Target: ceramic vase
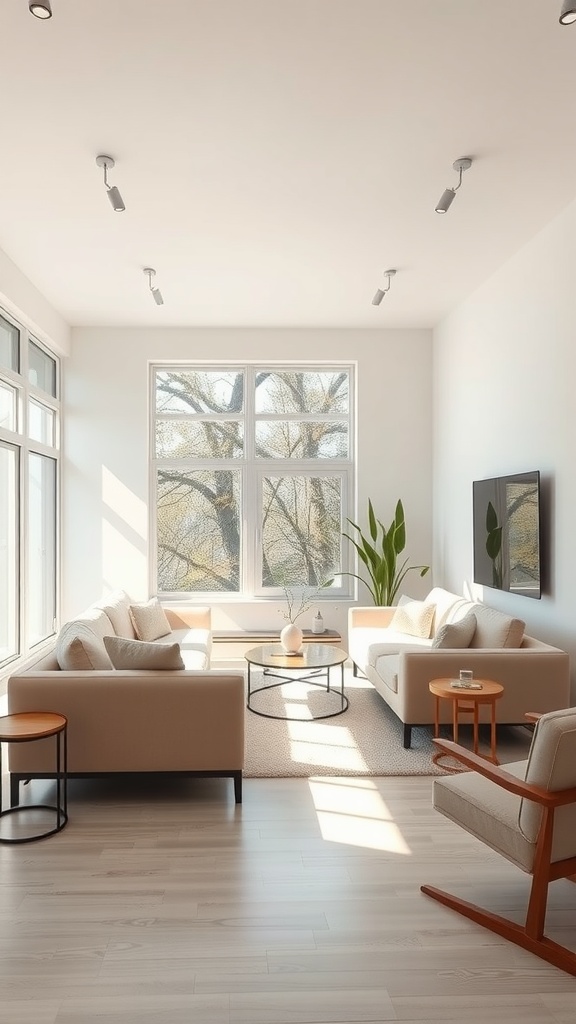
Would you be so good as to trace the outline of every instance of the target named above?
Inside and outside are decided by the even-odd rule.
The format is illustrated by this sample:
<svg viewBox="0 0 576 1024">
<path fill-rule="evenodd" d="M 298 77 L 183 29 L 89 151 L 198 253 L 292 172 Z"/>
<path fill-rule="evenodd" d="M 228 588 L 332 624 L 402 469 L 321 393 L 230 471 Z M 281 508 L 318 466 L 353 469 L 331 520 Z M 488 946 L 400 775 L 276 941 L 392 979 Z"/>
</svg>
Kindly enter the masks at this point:
<svg viewBox="0 0 576 1024">
<path fill-rule="evenodd" d="M 281 646 L 287 654 L 297 654 L 301 650 L 303 638 L 302 630 L 298 626 L 293 623 L 288 623 L 282 630 L 280 636 Z"/>
</svg>

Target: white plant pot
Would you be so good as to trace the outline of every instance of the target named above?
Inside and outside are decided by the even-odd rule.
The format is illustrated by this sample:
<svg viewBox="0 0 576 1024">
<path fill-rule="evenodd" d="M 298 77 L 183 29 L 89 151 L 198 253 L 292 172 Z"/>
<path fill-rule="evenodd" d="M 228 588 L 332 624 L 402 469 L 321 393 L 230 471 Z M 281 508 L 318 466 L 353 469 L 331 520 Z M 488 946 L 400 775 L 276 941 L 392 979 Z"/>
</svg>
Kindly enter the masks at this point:
<svg viewBox="0 0 576 1024">
<path fill-rule="evenodd" d="M 298 626 L 293 623 L 288 623 L 282 630 L 280 636 L 281 645 L 287 654 L 295 654 L 301 651 L 303 638 L 303 632 Z"/>
</svg>

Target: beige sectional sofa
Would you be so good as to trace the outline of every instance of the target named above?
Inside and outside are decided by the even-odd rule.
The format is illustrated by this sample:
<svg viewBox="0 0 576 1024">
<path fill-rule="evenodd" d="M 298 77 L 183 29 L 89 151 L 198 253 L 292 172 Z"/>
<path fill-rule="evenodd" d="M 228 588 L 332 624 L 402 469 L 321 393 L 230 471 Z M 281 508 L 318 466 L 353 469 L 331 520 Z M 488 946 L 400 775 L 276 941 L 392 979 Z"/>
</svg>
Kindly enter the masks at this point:
<svg viewBox="0 0 576 1024">
<path fill-rule="evenodd" d="M 151 642 L 137 640 L 130 610 L 130 597 L 118 591 L 62 627 L 53 650 L 31 666 L 11 676 L 7 682 L 8 712 L 51 711 L 63 713 L 68 719 L 68 775 L 86 777 L 110 773 L 169 772 L 233 778 L 236 803 L 241 802 L 244 747 L 245 682 L 243 672 L 210 670 L 211 628 L 210 608 L 203 607 L 162 608 L 162 617 L 168 631 Z M 10 792 L 12 804 L 17 802 L 19 783 L 29 778 L 54 777 L 53 741 L 47 740 L 9 745 Z M 105 645 L 113 646 L 115 659 L 124 664 L 153 663 L 159 652 L 161 663 L 170 664 L 181 657 L 185 667 L 172 669 L 133 667 L 115 669 Z M 145 628 L 150 619 L 146 605 L 134 605 Z M 158 608 L 151 609 L 153 623 L 158 619 Z"/>
<path fill-rule="evenodd" d="M 521 724 L 526 711 L 550 712 L 570 706 L 569 654 L 524 634 L 524 623 L 482 603 L 469 601 L 441 588 L 434 588 L 422 602 L 410 602 L 404 605 L 405 612 L 396 607 L 352 607 L 348 617 L 348 649 L 356 673 L 360 668 L 404 725 L 404 747 L 410 747 L 412 726 L 433 724 L 434 718 L 434 700 L 427 685 L 434 678 L 457 678 L 460 669 L 472 669 L 476 678 L 492 679 L 503 684 L 505 693 L 496 703 L 497 724 Z M 441 721 L 451 722 L 451 702 L 441 701 Z M 480 720 L 488 720 L 489 708 L 482 708 Z M 398 624 L 407 626 L 412 632 L 399 631 Z"/>
</svg>

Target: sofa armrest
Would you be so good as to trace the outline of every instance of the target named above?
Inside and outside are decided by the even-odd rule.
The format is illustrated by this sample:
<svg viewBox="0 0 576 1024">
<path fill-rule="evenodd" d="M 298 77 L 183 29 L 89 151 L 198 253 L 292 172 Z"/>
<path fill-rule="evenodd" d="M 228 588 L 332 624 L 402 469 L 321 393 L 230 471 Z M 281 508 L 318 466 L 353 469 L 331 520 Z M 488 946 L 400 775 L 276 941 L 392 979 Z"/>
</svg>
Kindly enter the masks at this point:
<svg viewBox="0 0 576 1024">
<path fill-rule="evenodd" d="M 541 649 L 536 648 L 434 649 L 412 650 L 401 653 L 399 657 L 399 679 L 398 696 L 401 700 L 403 721 L 431 721 L 432 699 L 428 692 L 428 683 L 435 678 L 457 678 L 460 669 L 471 669 L 475 677 L 487 679 L 502 683 L 505 692 L 497 703 L 497 721 L 523 722 L 526 709 L 537 707 L 546 712 L 570 706 L 569 653 L 543 645 Z M 429 718 L 421 718 L 424 702 Z"/>
<path fill-rule="evenodd" d="M 211 630 L 211 606 L 175 605 L 162 604 L 163 609 L 173 630 L 188 628 Z"/>
<path fill-rule="evenodd" d="M 348 635 L 350 638 L 350 631 L 355 628 L 385 628 L 389 626 L 397 609 L 395 606 L 354 606 L 348 609 Z"/>
</svg>

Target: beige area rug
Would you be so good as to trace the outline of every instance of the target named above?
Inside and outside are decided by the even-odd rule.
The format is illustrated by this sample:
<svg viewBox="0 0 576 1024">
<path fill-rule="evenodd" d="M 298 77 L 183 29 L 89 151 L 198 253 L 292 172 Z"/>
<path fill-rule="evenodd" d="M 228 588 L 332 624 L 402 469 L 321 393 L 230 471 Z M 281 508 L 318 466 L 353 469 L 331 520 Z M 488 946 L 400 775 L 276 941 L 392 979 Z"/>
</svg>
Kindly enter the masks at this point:
<svg viewBox="0 0 576 1024">
<path fill-rule="evenodd" d="M 350 706 L 342 715 L 324 720 L 311 720 L 310 713 L 322 714 L 329 707 L 336 709 L 340 700 L 335 694 L 330 696 L 322 689 L 295 680 L 253 697 L 253 705 L 263 711 L 289 715 L 299 721 L 281 721 L 265 718 L 246 710 L 246 757 L 244 777 L 383 776 L 435 775 L 445 772 L 432 763 L 432 727 L 417 727 L 412 730 L 412 749 L 406 750 L 402 747 L 403 727 L 368 680 L 353 678 L 351 668 L 345 671 L 345 690 Z M 502 727 L 498 729 L 498 756 L 502 763 L 526 758 L 531 734 L 524 727 Z M 460 731 L 460 743 L 472 747 L 471 727 L 465 725 Z M 260 686 L 263 681 L 261 673 L 252 671 L 252 687 Z M 481 743 L 489 739 L 488 730 L 481 727 Z M 339 670 L 332 672 L 333 686 L 340 681 Z M 447 726 L 441 734 L 450 736 Z"/>
</svg>

